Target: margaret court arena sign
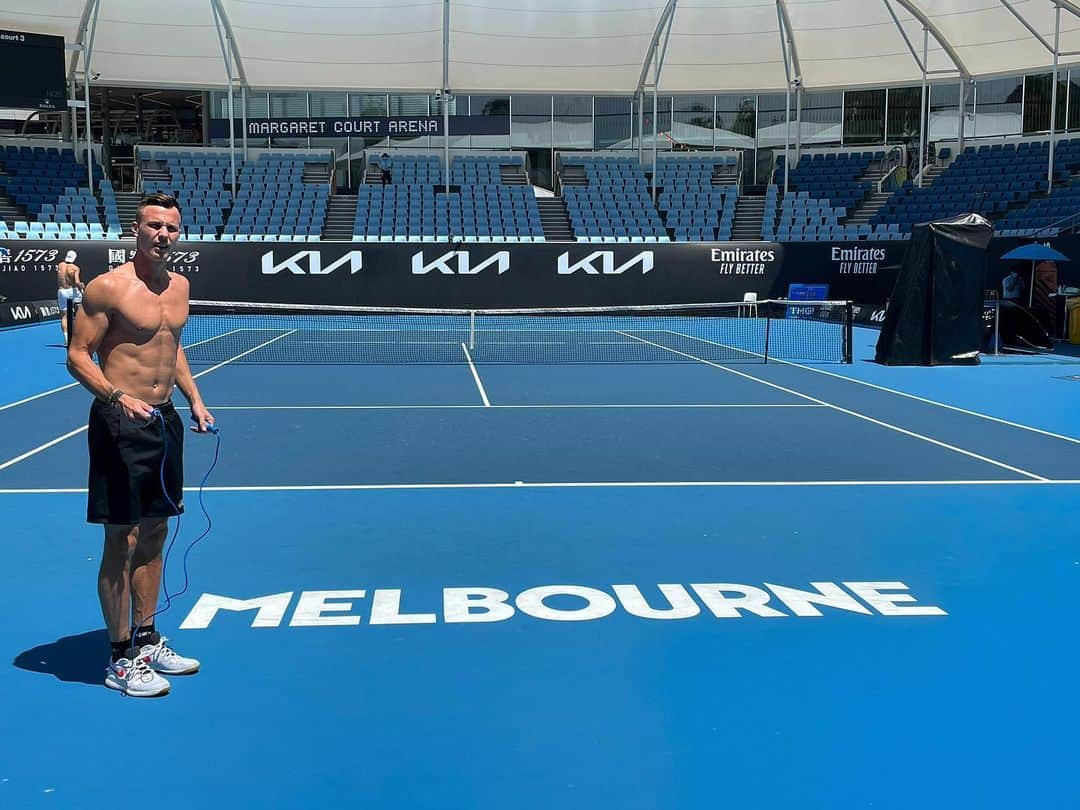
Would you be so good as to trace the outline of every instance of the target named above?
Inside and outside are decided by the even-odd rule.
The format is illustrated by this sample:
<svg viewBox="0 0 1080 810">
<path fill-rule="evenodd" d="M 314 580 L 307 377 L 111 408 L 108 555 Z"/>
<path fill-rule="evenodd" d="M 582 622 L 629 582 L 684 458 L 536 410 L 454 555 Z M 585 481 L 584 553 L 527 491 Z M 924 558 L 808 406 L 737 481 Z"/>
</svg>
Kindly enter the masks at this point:
<svg viewBox="0 0 1080 810">
<path fill-rule="evenodd" d="M 241 137 L 245 132 L 250 138 L 287 137 L 338 138 L 352 136 L 383 138 L 398 137 L 441 136 L 443 132 L 443 116 L 424 116 L 348 117 L 263 118 L 234 119 L 234 137 Z M 509 115 L 495 116 L 475 116 L 451 115 L 448 122 L 451 136 L 476 135 L 510 135 Z M 229 138 L 229 119 L 212 119 L 209 125 L 211 139 Z"/>
<path fill-rule="evenodd" d="M 790 284 L 828 284 L 830 298 L 870 304 L 883 303 L 890 293 L 905 247 L 904 243 L 866 243 L 838 248 L 833 244 L 721 243 L 629 243 L 607 244 L 555 243 L 248 243 L 180 242 L 170 258 L 170 268 L 190 278 L 192 297 L 207 300 L 378 306 L 496 308 L 637 305 L 741 301 L 747 292 L 763 297 L 785 297 Z M 32 301 L 55 295 L 55 265 L 68 249 L 75 250 L 85 280 L 131 258 L 132 242 L 79 241 L 75 242 L 11 241 L 0 244 L 0 301 Z"/>
</svg>

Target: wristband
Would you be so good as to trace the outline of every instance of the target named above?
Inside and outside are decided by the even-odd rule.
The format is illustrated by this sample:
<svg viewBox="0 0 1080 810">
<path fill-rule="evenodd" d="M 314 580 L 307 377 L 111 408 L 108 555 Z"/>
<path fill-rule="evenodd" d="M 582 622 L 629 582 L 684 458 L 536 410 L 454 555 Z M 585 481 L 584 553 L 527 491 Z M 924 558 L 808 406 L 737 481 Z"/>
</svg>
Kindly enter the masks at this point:
<svg viewBox="0 0 1080 810">
<path fill-rule="evenodd" d="M 110 405 L 115 407 L 118 403 L 120 398 L 125 395 L 123 391 L 118 388 L 114 388 L 107 397 L 106 402 Z"/>
</svg>

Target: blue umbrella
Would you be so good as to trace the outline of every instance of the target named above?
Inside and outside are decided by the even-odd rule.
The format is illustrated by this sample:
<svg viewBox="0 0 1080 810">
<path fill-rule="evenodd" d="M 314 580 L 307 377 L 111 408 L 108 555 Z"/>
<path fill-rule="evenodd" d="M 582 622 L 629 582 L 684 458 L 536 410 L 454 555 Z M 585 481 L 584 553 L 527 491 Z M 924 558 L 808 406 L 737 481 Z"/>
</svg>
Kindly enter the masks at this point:
<svg viewBox="0 0 1080 810">
<path fill-rule="evenodd" d="M 1032 261 L 1029 288 L 1029 308 L 1033 303 L 1034 272 L 1036 262 L 1043 261 L 1066 262 L 1071 261 L 1067 256 L 1045 244 L 1032 243 L 1016 247 L 1000 257 L 1004 260 L 1028 260 Z"/>
<path fill-rule="evenodd" d="M 1036 243 L 1018 246 L 1000 257 L 1004 260 L 1019 260 L 1069 262 L 1069 258 L 1063 254 L 1047 245 Z"/>
</svg>

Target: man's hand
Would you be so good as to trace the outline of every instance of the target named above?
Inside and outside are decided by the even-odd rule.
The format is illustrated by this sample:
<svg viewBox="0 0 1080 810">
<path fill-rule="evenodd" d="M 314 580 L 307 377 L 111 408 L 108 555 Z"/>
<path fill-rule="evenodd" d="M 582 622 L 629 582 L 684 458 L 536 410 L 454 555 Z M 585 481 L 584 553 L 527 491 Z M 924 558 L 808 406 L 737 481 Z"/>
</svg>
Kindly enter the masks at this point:
<svg viewBox="0 0 1080 810">
<path fill-rule="evenodd" d="M 214 418 L 202 402 L 191 404 L 191 417 L 196 424 L 190 429 L 197 433 L 208 433 L 208 427 L 214 424 Z"/>
<path fill-rule="evenodd" d="M 127 417 L 133 421 L 137 421 L 148 423 L 154 418 L 153 407 L 144 401 L 130 395 L 124 394 L 117 399 L 117 404 L 123 411 Z"/>
</svg>

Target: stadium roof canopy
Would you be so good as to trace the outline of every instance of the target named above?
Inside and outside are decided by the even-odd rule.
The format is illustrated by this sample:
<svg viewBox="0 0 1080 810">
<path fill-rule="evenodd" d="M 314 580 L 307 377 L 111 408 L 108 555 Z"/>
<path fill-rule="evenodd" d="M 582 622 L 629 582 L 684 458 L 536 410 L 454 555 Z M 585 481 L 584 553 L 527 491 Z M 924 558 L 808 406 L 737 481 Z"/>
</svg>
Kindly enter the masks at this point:
<svg viewBox="0 0 1080 810">
<path fill-rule="evenodd" d="M 790 28 L 790 69 L 808 90 L 920 83 L 924 28 L 928 33 L 927 67 L 932 81 L 1048 71 L 1053 61 L 1056 0 L 446 0 L 165 0 L 5 0 L 0 11 L 0 28 L 61 35 L 70 43 L 93 39 L 91 71 L 95 83 L 125 86 L 214 88 L 227 86 L 220 30 L 232 46 L 235 76 L 251 88 L 430 92 L 445 86 L 457 93 L 510 92 L 633 94 L 653 78 L 646 70 L 654 54 L 663 56 L 658 89 L 673 94 L 784 90 L 787 86 L 784 43 Z M 1080 0 L 1061 0 L 1060 64 L 1080 61 Z M 444 50 L 449 56 L 444 80 Z"/>
</svg>

